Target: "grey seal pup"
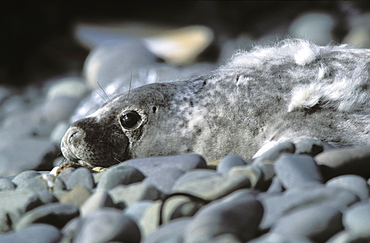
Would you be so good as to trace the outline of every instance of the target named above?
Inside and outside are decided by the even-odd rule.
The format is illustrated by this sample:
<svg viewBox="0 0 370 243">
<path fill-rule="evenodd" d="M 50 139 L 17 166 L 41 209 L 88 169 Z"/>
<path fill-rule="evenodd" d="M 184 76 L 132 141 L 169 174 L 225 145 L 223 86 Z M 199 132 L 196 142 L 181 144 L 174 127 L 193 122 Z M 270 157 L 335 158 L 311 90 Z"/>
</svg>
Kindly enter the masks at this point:
<svg viewBox="0 0 370 243">
<path fill-rule="evenodd" d="M 240 51 L 226 64 L 214 71 L 202 76 L 183 81 L 149 84 L 132 90 L 113 99 L 91 115 L 72 124 L 61 141 L 61 150 L 65 158 L 73 163 L 88 167 L 107 167 L 136 157 L 160 156 L 185 153 L 199 153 L 209 161 L 217 160 L 228 154 L 238 154 L 247 158 L 252 157 L 259 148 L 265 149 L 277 142 L 289 140 L 295 142 L 308 138 L 315 138 L 337 146 L 370 145 L 370 50 L 352 48 L 345 46 L 317 46 L 307 41 L 294 39 L 283 41 L 273 46 L 265 47 L 257 47 L 248 52 Z"/>
</svg>

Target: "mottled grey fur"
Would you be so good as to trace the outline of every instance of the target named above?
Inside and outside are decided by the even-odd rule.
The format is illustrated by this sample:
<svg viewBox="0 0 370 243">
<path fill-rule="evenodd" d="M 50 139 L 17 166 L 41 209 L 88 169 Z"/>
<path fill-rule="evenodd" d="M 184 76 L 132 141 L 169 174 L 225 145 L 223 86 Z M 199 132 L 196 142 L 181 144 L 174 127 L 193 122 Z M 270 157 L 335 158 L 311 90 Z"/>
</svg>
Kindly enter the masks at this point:
<svg viewBox="0 0 370 243">
<path fill-rule="evenodd" d="M 106 167 L 132 158 L 194 152 L 202 154 L 210 161 L 214 160 L 231 153 L 250 158 L 263 146 L 267 147 L 272 143 L 286 140 L 297 141 L 308 138 L 316 138 L 338 146 L 349 145 L 370 145 L 370 50 L 350 48 L 345 46 L 333 46 L 319 47 L 303 40 L 287 40 L 271 47 L 259 47 L 249 52 L 239 52 L 228 63 L 217 70 L 203 76 L 184 81 L 146 85 L 133 90 L 116 98 L 88 117 L 73 124 L 62 141 L 62 151 L 67 160 L 91 167 L 99 166 Z M 142 121 L 133 129 L 124 129 L 120 123 L 121 114 L 129 110 L 133 110 L 140 114 Z"/>
</svg>

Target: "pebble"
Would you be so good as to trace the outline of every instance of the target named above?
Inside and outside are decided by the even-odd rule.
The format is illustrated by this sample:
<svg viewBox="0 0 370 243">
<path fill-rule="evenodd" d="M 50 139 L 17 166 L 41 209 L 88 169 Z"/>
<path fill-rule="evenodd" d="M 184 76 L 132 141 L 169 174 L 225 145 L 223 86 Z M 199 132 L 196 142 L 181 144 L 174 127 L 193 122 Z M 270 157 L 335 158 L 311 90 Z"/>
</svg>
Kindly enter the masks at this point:
<svg viewBox="0 0 370 243">
<path fill-rule="evenodd" d="M 15 228 L 17 230 L 22 229 L 32 224 L 39 223 L 45 224 L 52 225 L 59 229 L 63 228 L 66 223 L 72 219 L 79 216 L 79 207 L 69 204 L 54 203 L 50 203 L 36 208 L 26 213 L 17 224 Z"/>
<path fill-rule="evenodd" d="M 228 155 L 221 159 L 217 167 L 217 172 L 223 175 L 227 175 L 231 168 L 235 166 L 239 166 L 246 165 L 246 161 L 244 161 L 244 159 L 237 155 Z"/>
<path fill-rule="evenodd" d="M 63 96 L 57 96 L 52 98 L 45 101 L 41 109 L 40 114 L 44 122 L 53 126 L 54 127 L 59 122 L 68 120 L 69 118 L 73 113 L 79 104 L 81 100 L 82 99 L 72 96 L 73 97 Z"/>
<path fill-rule="evenodd" d="M 340 176 L 333 178 L 326 183 L 326 186 L 331 187 L 337 187 L 345 189 L 347 189 L 353 193 L 361 199 L 359 200 L 367 200 L 369 197 L 369 186 L 364 178 L 354 175 L 342 175 L 344 176 Z"/>
<path fill-rule="evenodd" d="M 86 200 L 90 197 L 91 193 L 86 187 L 78 185 L 79 186 L 76 186 L 71 190 L 61 197 L 59 201 L 62 203 L 66 204 L 70 204 L 78 206 L 82 206 Z"/>
<path fill-rule="evenodd" d="M 278 177 L 282 183 L 285 188 L 303 187 L 308 184 L 323 184 L 323 179 L 318 166 L 312 157 L 305 155 L 286 155 L 279 158 L 275 163 L 275 170 Z"/>
<path fill-rule="evenodd" d="M 115 203 L 113 201 L 111 196 L 105 191 L 100 190 L 102 191 L 97 191 L 88 198 L 83 204 L 80 209 L 81 215 L 83 217 L 84 217 L 91 213 L 96 211 L 101 208 L 106 207 L 115 207 Z"/>
<path fill-rule="evenodd" d="M 370 238 L 370 204 L 367 200 L 367 202 L 360 202 L 353 205 L 344 212 L 343 221 L 343 223 L 346 229 L 347 230 L 354 235 L 358 237 L 366 237 Z"/>
<path fill-rule="evenodd" d="M 255 160 L 254 158 L 253 164 L 258 166 L 261 162 L 266 160 L 271 161 L 273 161 L 277 159 L 281 154 L 288 153 L 294 153 L 295 151 L 295 144 L 289 141 L 285 141 L 287 142 L 282 142 L 277 144 L 271 148 L 259 155 L 257 153 L 255 156 Z"/>
<path fill-rule="evenodd" d="M 141 240 L 141 236 L 140 231 L 138 227 L 135 222 L 128 217 L 122 214 L 120 210 L 109 208 L 102 208 L 90 214 L 83 219 L 81 227 L 77 234 L 74 238 L 74 242 L 87 243 L 91 243 L 112 242 L 114 241 L 132 243 L 139 243 Z"/>
<path fill-rule="evenodd" d="M 86 81 L 83 78 L 79 77 L 66 77 L 64 78 L 63 78 L 53 82 L 50 87 L 49 87 L 46 95 L 47 99 L 54 99 L 52 98 L 63 96 L 80 98 L 84 97 L 88 92 L 89 91 L 87 87 L 84 82 Z"/>
<path fill-rule="evenodd" d="M 34 224 L 20 230 L 11 232 L 4 235 L 0 236 L 0 243 L 7 243 L 11 242 L 24 243 L 30 242 L 45 243 L 55 243 L 59 242 L 62 238 L 62 234 L 58 229 L 53 226 L 44 224 Z"/>
<path fill-rule="evenodd" d="M 321 172 L 325 178 L 331 178 L 339 175 L 348 174 L 353 174 L 362 176 L 367 177 L 370 173 L 370 167 L 368 166 L 368 162 L 370 159 L 370 147 L 354 147 L 352 148 L 346 148 L 331 150 L 320 154 L 315 156 L 315 160 L 320 167 Z"/>
<path fill-rule="evenodd" d="M 184 171 L 176 168 L 168 168 L 161 170 L 157 170 L 156 172 L 152 174 L 143 181 L 146 183 L 151 184 L 154 186 L 163 193 L 166 194 L 170 194 L 174 185 L 178 178 L 180 178 L 184 173 Z"/>
<path fill-rule="evenodd" d="M 158 157 L 151 157 L 134 159 L 126 161 L 116 166 L 119 167 L 131 166 L 136 168 L 142 172 L 145 176 L 149 176 L 158 170 L 162 170 L 164 168 L 176 168 L 184 171 L 188 171 L 197 168 L 207 168 L 206 162 L 202 156 L 197 154 L 185 154 L 181 155 L 177 155 Z"/>
<path fill-rule="evenodd" d="M 183 242 L 184 232 L 185 229 L 191 221 L 191 219 L 189 218 L 179 218 L 181 219 L 176 219 L 160 227 L 154 232 L 150 234 L 146 237 L 144 238 L 143 243 L 153 243 L 174 242 Z"/>
<path fill-rule="evenodd" d="M 297 210 L 293 210 L 289 212 L 276 222 L 272 228 L 270 233 L 274 233 L 288 237 L 298 237 L 302 236 L 306 237 L 310 239 L 314 242 L 324 242 L 336 233 L 343 229 L 342 220 L 342 214 L 337 208 L 326 205 L 311 205 L 305 206 Z"/>
<path fill-rule="evenodd" d="M 77 186 L 83 186 L 88 189 L 91 190 L 92 190 L 94 186 L 94 181 L 91 172 L 86 168 L 82 167 L 77 169 L 72 172 L 69 178 L 66 182 L 66 186 L 68 190 L 70 190 Z"/>
<path fill-rule="evenodd" d="M 295 152 L 297 154 L 304 154 L 312 156 L 315 156 L 320 153 L 333 147 L 329 144 L 317 139 L 304 139 L 306 140 L 299 141 L 299 142 L 295 144 L 296 149 Z"/>
<path fill-rule="evenodd" d="M 16 186 L 10 179 L 4 178 L 0 178 L 0 191 L 4 191 L 13 190 L 17 187 Z"/>
<path fill-rule="evenodd" d="M 117 165 L 111 167 L 102 174 L 99 180 L 99 182 L 97 186 L 97 190 L 109 190 L 113 188 L 118 185 L 127 185 L 136 182 L 142 181 L 145 177 L 140 171 L 132 167 L 128 166 L 123 166 Z"/>
</svg>

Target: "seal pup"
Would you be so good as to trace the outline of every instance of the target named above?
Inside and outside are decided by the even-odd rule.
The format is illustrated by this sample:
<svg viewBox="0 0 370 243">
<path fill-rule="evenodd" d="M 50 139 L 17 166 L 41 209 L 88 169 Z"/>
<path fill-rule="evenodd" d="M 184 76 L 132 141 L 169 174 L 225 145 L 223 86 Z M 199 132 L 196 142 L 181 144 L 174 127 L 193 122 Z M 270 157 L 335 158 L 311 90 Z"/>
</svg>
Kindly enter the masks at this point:
<svg viewBox="0 0 370 243">
<path fill-rule="evenodd" d="M 309 138 L 315 138 L 337 146 L 370 145 L 370 50 L 352 48 L 345 46 L 316 46 L 306 40 L 283 40 L 274 46 L 266 47 L 256 47 L 251 52 L 240 51 L 226 64 L 211 73 L 183 81 L 149 84 L 132 90 L 113 99 L 91 115 L 72 124 L 61 141 L 61 150 L 65 158 L 73 163 L 88 167 L 108 167 L 132 158 L 187 153 L 200 153 L 209 161 L 215 160 L 232 153 L 251 158 L 260 147 L 269 147 L 269 144 L 287 140 L 295 142 Z"/>
</svg>

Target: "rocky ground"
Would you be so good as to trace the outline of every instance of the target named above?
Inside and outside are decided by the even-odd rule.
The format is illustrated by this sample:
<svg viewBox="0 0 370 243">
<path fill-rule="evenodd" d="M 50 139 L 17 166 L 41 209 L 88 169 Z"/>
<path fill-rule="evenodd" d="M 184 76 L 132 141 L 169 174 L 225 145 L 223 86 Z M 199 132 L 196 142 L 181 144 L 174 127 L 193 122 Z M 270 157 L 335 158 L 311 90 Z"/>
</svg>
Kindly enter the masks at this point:
<svg viewBox="0 0 370 243">
<path fill-rule="evenodd" d="M 340 42 L 370 48 L 370 12 L 348 12 L 345 33 L 338 31 L 338 16 L 328 11 L 306 11 L 291 20 L 282 21 L 284 25 L 257 37 L 253 33 L 245 32 L 221 42 L 215 30 L 202 26 L 195 26 L 183 28 L 154 27 L 149 31 L 141 25 L 135 27 L 141 31 L 132 31 L 132 27 L 104 24 L 76 23 L 74 34 L 76 39 L 90 51 L 80 75 L 56 76 L 19 89 L 5 84 L 0 87 L 0 219 L 0 242 L 206 242 L 370 242 L 370 203 L 369 198 L 370 148 L 349 148 L 334 150 L 321 141 L 309 140 L 296 144 L 286 142 L 278 145 L 255 159 L 229 155 L 216 162 L 204 160 L 201 155 L 190 154 L 165 157 L 136 159 L 110 168 L 106 172 L 92 173 L 84 168 L 69 168 L 56 177 L 48 173 L 63 160 L 59 147 L 60 140 L 71 122 L 88 114 L 114 95 L 148 83 L 182 79 L 209 71 L 223 63 L 239 48 L 250 49 L 255 43 L 268 42 L 287 35 L 308 38 L 319 44 L 328 44 L 341 33 Z M 219 56 L 212 62 L 200 62 L 198 58 L 217 42 Z M 157 48 L 166 41 L 187 48 L 188 52 L 175 52 L 170 48 Z M 179 38 L 184 33 L 195 38 Z M 106 45 L 106 40 L 114 41 L 114 45 Z"/>
</svg>

